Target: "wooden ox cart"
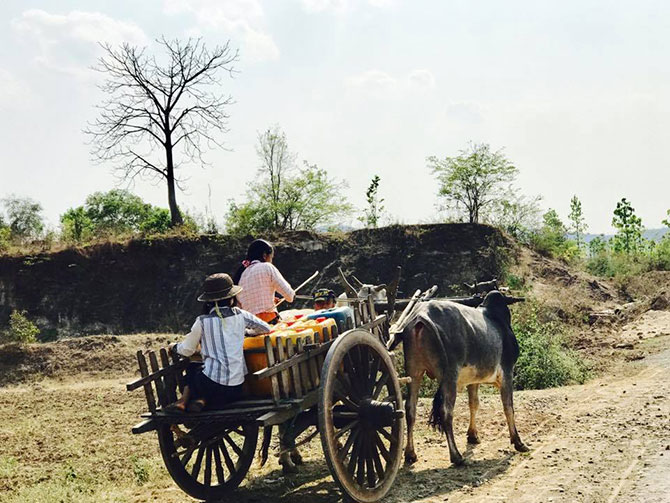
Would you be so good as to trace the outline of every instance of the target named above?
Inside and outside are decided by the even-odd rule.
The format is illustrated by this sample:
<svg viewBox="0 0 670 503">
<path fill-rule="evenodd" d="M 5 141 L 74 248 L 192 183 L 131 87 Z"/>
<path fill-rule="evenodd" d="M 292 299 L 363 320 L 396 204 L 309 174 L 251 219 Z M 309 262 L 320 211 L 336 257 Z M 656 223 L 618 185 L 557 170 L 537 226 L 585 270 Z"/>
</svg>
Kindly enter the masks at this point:
<svg viewBox="0 0 670 503">
<path fill-rule="evenodd" d="M 176 400 L 184 385 L 184 372 L 189 360 L 170 355 L 165 348 L 148 352 L 138 351 L 137 358 L 141 377 L 126 386 L 128 391 L 143 388 L 149 410 L 132 430 L 136 434 L 156 431 L 161 452 L 166 468 L 178 486 L 192 497 L 209 501 L 224 500 L 242 481 L 253 463 L 260 427 L 282 424 L 282 435 L 295 438 L 297 424 L 317 426 L 326 461 L 334 480 L 348 497 L 359 502 L 374 502 L 384 497 L 393 483 L 401 463 L 404 431 L 404 412 L 399 379 L 386 346 L 389 336 L 389 313 L 377 314 L 372 298 L 349 300 L 355 314 L 355 321 L 341 331 L 334 327 L 320 336 L 294 344 L 289 340 L 273 347 L 270 337 L 265 337 L 265 348 L 256 350 L 264 352 L 268 363 L 267 367 L 248 375 L 247 379 L 271 381 L 271 395 L 267 398 L 252 397 L 230 404 L 224 410 L 196 413 L 172 413 L 165 410 L 166 406 Z M 180 431 L 188 431 L 188 437 L 182 437 Z"/>
</svg>

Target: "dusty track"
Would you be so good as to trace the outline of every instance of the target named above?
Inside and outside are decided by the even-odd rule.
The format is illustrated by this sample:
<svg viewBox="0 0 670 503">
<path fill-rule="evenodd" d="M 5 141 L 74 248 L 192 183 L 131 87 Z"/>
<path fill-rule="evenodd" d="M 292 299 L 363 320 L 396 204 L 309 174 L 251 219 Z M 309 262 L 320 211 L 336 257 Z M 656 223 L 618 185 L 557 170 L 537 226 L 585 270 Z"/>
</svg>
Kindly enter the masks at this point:
<svg viewBox="0 0 670 503">
<path fill-rule="evenodd" d="M 457 468 L 450 465 L 445 439 L 425 426 L 430 401 L 420 401 L 420 425 L 415 437 L 419 461 L 411 467 L 403 467 L 386 502 L 424 501 L 437 502 L 576 502 L 612 503 L 670 502 L 670 336 L 661 334 L 670 332 L 669 312 L 644 325 L 643 336 L 656 335 L 636 343 L 635 349 L 615 350 L 616 355 L 646 356 L 642 359 L 613 364 L 607 374 L 584 385 L 547 390 L 515 393 L 518 427 L 523 440 L 532 448 L 526 455 L 511 450 L 498 394 L 483 394 L 478 423 L 482 444 L 466 450 L 467 404 L 464 395 L 458 397 L 455 425 L 458 443 L 467 460 L 467 466 Z M 0 454 L 0 501 L 148 501 L 175 502 L 191 501 L 172 484 L 161 463 L 154 434 L 133 437 L 128 430 L 143 408 L 141 394 L 127 394 L 123 389 L 125 374 L 114 379 L 76 378 L 0 388 L 0 438 L 4 453 Z M 318 439 L 304 449 L 306 464 L 298 476 L 283 478 L 275 458 L 263 469 L 253 466 L 249 479 L 229 501 L 237 503 L 267 501 L 294 502 L 298 496 L 303 503 L 340 501 L 341 497 L 328 473 Z M 146 480 L 136 481 L 138 459 L 148 467 Z M 68 493 L 58 492 L 67 479 Z"/>
</svg>

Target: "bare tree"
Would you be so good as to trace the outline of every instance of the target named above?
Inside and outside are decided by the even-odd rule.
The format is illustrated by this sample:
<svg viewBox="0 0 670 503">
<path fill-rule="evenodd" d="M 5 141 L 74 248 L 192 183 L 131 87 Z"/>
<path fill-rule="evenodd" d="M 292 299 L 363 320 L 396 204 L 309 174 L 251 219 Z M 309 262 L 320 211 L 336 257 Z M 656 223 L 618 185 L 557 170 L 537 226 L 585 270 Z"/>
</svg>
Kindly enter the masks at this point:
<svg viewBox="0 0 670 503">
<path fill-rule="evenodd" d="M 280 210 L 282 195 L 282 189 L 284 189 L 285 179 L 295 171 L 295 154 L 289 151 L 285 133 L 277 125 L 258 134 L 258 144 L 256 150 L 262 164 L 259 168 L 259 173 L 263 173 L 269 176 L 269 192 L 273 222 L 275 228 L 280 228 Z"/>
<path fill-rule="evenodd" d="M 189 39 L 185 42 L 162 38 L 156 41 L 166 53 L 162 60 L 146 53 L 146 49 L 124 44 L 117 48 L 101 43 L 104 53 L 95 69 L 107 76 L 99 87 L 107 97 L 98 107 L 100 116 L 84 131 L 92 138 L 92 155 L 100 162 L 112 162 L 120 178 L 131 181 L 138 177 L 166 181 L 168 192 L 168 199 L 172 225 L 180 225 L 183 221 L 176 199 L 175 189 L 185 180 L 174 173 L 185 163 L 192 162 L 204 164 L 203 155 L 206 149 L 222 145 L 217 137 L 227 131 L 228 108 L 233 99 L 220 93 L 220 75 L 222 71 L 232 76 L 238 53 L 230 48 L 229 42 L 212 50 L 207 49 L 201 39 Z M 179 160 L 175 160 L 175 154 L 180 154 Z"/>
</svg>

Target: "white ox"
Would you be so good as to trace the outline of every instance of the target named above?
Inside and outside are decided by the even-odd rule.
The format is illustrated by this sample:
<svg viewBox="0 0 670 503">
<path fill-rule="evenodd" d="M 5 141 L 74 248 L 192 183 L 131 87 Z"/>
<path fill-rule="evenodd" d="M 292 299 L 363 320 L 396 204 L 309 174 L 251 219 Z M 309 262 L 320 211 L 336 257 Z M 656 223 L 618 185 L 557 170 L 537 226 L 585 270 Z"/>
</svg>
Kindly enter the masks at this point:
<svg viewBox="0 0 670 503">
<path fill-rule="evenodd" d="M 347 298 L 352 295 L 358 298 L 368 298 L 371 294 L 373 302 L 383 303 L 387 302 L 387 297 L 386 284 L 376 285 L 363 283 L 359 279 L 352 275 L 350 276 L 358 286 L 358 291 L 342 276 L 347 292 L 340 294 L 337 301 L 337 306 L 344 306 L 348 305 Z"/>
</svg>

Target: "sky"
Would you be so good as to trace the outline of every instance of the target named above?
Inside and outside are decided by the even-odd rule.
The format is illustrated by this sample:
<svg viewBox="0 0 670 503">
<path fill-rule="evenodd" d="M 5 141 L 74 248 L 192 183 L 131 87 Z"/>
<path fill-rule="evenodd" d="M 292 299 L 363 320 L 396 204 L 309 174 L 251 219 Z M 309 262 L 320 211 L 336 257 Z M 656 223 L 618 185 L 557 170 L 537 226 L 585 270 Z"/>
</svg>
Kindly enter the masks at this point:
<svg viewBox="0 0 670 503">
<path fill-rule="evenodd" d="M 101 76 L 91 69 L 100 53 L 97 42 L 129 43 L 157 50 L 154 39 L 199 36 L 210 46 L 229 42 L 240 53 L 234 78 L 223 78 L 221 92 L 232 96 L 228 133 L 220 138 L 227 148 L 209 151 L 209 167 L 191 166 L 183 174 L 190 177 L 177 201 L 188 211 L 202 213 L 209 207 L 221 223 L 231 199 L 241 200 L 259 165 L 255 150 L 258 132 L 279 124 L 298 160 L 313 162 L 350 186 L 341 195 L 362 209 L 369 180 L 378 173 L 389 221 L 404 223 L 436 222 L 437 184 L 426 164 L 426 156 L 454 156 L 470 142 L 484 142 L 500 150 L 520 169 L 516 186 L 528 196 L 541 195 L 543 208 L 554 208 L 566 219 L 572 195 L 580 197 L 590 232 L 609 233 L 615 202 L 626 196 L 648 228 L 660 227 L 670 205 L 670 151 L 665 143 L 670 127 L 670 2 L 565 0 L 560 2 L 474 0 L 215 0 L 71 1 L 1 0 L 0 5 L 0 198 L 12 193 L 40 201 L 49 224 L 57 226 L 60 213 L 83 202 L 88 194 L 121 186 L 107 165 L 93 163 L 83 128 L 96 117 L 95 105 L 104 98 L 96 86 Z M 138 180 L 131 189 L 150 203 L 167 207 L 167 188 Z"/>
</svg>

